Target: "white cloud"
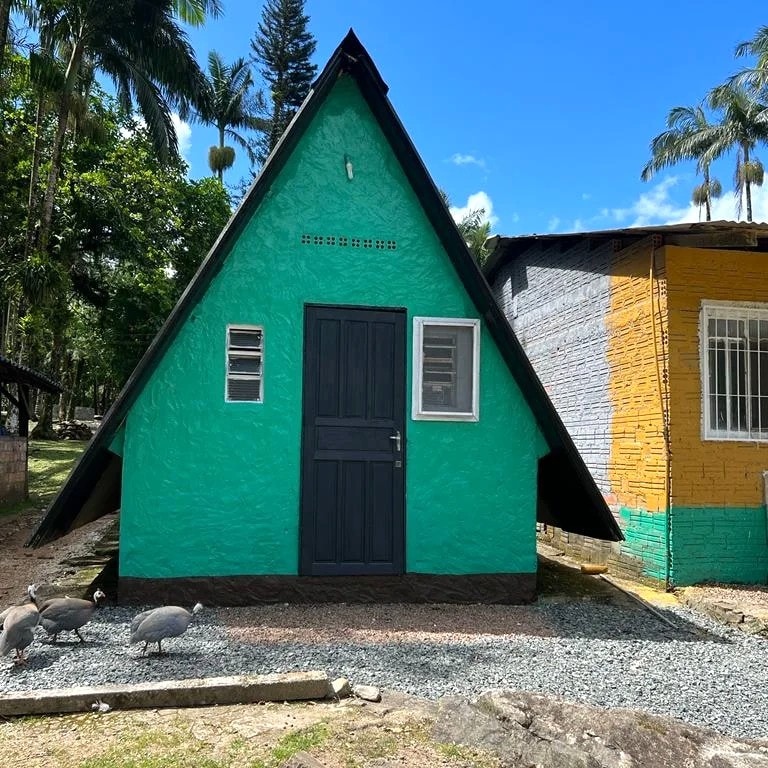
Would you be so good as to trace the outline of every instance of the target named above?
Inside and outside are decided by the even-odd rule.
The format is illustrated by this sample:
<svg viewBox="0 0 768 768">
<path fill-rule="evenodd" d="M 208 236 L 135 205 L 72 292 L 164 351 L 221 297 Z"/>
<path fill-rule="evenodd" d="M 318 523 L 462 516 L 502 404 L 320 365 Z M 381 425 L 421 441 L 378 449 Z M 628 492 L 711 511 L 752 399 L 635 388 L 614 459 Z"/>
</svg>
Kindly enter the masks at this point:
<svg viewBox="0 0 768 768">
<path fill-rule="evenodd" d="M 715 221 L 720 220 L 735 221 L 739 220 L 746 221 L 746 206 L 742 205 L 741 217 L 737 215 L 737 196 L 730 190 L 726 190 L 721 197 L 712 201 L 711 210 L 711 219 Z M 752 186 L 752 203 L 753 221 L 763 223 L 768 222 L 768 188 Z M 662 222 L 666 224 L 685 223 L 705 221 L 705 210 L 699 208 L 690 202 L 682 215 L 674 219 Z"/>
<path fill-rule="evenodd" d="M 191 148 L 191 136 L 192 130 L 190 124 L 180 118 L 178 114 L 174 112 L 171 116 L 172 123 L 177 136 L 179 151 L 183 159 L 189 163 L 188 153 Z M 120 135 L 125 139 L 130 138 L 134 132 L 132 128 L 126 127 L 120 127 Z M 140 115 L 134 114 L 133 118 L 137 127 L 142 128 L 146 127 L 146 123 Z"/>
<path fill-rule="evenodd" d="M 687 196 L 688 200 L 682 204 L 671 198 L 671 190 L 679 185 L 680 179 L 674 176 L 665 178 L 648 191 L 640 195 L 638 199 L 626 208 L 602 209 L 598 218 L 610 218 L 618 225 L 625 227 L 689 223 L 705 220 L 705 211 L 692 203 L 689 196 L 696 181 L 685 179 L 690 188 L 678 187 L 678 197 Z M 741 217 L 737 213 L 737 198 L 731 190 L 726 190 L 720 198 L 712 201 L 711 212 L 711 220 L 746 221 L 746 209 L 742 210 Z M 768 222 L 768 188 L 752 187 L 753 220 L 757 222 Z"/>
<path fill-rule="evenodd" d="M 608 212 L 610 217 L 617 223 L 625 227 L 642 226 L 665 223 L 671 220 L 678 220 L 686 214 L 686 208 L 678 205 L 670 197 L 670 191 L 678 182 L 678 177 L 671 176 L 666 178 L 646 192 L 642 193 L 636 201 L 626 208 L 614 208 Z"/>
<path fill-rule="evenodd" d="M 192 132 L 190 124 L 180 118 L 177 113 L 172 113 L 171 117 L 175 131 L 177 136 L 179 151 L 182 157 L 188 162 L 188 153 L 191 148 L 191 134 Z"/>
<path fill-rule="evenodd" d="M 459 166 L 464 165 L 476 165 L 482 168 L 486 167 L 485 160 L 477 157 L 471 154 L 454 153 L 450 159 L 452 163 Z"/>
<path fill-rule="evenodd" d="M 481 217 L 481 223 L 488 221 L 492 227 L 497 223 L 498 217 L 493 214 L 493 204 L 491 199 L 485 191 L 479 191 L 472 194 L 468 197 L 466 205 L 462 206 L 451 206 L 449 209 L 454 221 L 459 222 L 475 211 L 482 209 L 483 213 Z"/>
<path fill-rule="evenodd" d="M 591 199 L 592 195 L 589 193 L 585 193 L 587 192 L 583 193 L 582 192 L 581 199 L 585 201 Z"/>
<path fill-rule="evenodd" d="M 560 218 L 556 216 L 550 218 L 547 226 L 547 230 L 549 233 L 556 231 L 560 223 Z"/>
</svg>

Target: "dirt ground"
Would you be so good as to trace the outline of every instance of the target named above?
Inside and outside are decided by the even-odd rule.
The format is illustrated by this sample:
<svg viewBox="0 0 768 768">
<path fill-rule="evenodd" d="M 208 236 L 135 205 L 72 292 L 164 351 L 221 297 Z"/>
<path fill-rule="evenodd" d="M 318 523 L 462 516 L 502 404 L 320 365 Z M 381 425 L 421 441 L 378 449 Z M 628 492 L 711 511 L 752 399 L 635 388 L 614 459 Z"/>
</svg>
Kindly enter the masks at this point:
<svg viewBox="0 0 768 768">
<path fill-rule="evenodd" d="M 433 741 L 430 735 L 433 712 L 432 704 L 390 694 L 381 703 L 367 703 L 353 698 L 338 702 L 244 705 L 207 708 L 128 711 L 24 719 L 0 723 L 0 753 L 7 768 L 214 768 L 277 768 L 296 753 L 308 753 L 329 768 L 337 766 L 410 766 L 417 768 L 448 766 L 455 768 L 497 768 L 501 764 L 493 755 Z"/>
</svg>

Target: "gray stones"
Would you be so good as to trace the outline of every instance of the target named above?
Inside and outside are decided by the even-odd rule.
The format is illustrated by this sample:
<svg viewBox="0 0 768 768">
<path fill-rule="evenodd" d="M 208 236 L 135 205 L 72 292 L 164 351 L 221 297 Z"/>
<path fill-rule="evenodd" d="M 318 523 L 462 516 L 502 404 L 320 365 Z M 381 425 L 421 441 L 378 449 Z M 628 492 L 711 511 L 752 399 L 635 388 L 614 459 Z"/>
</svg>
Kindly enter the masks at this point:
<svg viewBox="0 0 768 768">
<path fill-rule="evenodd" d="M 765 747 L 722 737 L 713 731 L 689 726 L 673 719 L 651 716 L 646 713 L 622 709 L 604 710 L 554 697 L 507 691 L 492 691 L 472 701 L 453 698 L 442 699 L 432 737 L 440 741 L 490 750 L 499 756 L 504 765 L 545 765 L 549 768 L 627 768 L 631 766 L 710 768 L 768 768 L 768 752 Z"/>
<path fill-rule="evenodd" d="M 331 688 L 329 695 L 333 698 L 341 699 L 348 697 L 353 693 L 348 679 L 341 677 L 343 678 L 338 678 L 332 681 L 330 688 Z"/>
<path fill-rule="evenodd" d="M 370 685 L 352 685 L 352 694 L 361 699 L 366 701 L 375 702 L 381 701 L 381 692 L 377 687 Z"/>
</svg>

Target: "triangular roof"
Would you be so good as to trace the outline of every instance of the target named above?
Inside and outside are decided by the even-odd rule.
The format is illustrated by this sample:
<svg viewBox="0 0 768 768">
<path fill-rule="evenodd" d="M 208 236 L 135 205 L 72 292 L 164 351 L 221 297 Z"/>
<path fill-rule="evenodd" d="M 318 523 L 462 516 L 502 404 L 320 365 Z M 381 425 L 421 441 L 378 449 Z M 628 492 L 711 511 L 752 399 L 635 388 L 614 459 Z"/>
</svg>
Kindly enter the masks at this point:
<svg viewBox="0 0 768 768">
<path fill-rule="evenodd" d="M 270 157 L 127 382 L 93 438 L 27 545 L 39 546 L 111 510 L 95 510 L 91 496 L 95 487 L 97 496 L 116 496 L 103 486 L 117 481 L 108 447 L 140 391 L 193 308 L 223 264 L 232 245 L 264 197 L 339 76 L 345 73 L 353 78 L 393 150 L 449 258 L 494 339 L 534 415 L 551 450 L 541 461 L 539 471 L 540 517 L 571 531 L 616 541 L 624 537 L 496 301 L 489 286 L 467 248 L 438 191 L 388 99 L 388 89 L 364 47 L 351 29 L 314 83 L 312 89 Z"/>
</svg>

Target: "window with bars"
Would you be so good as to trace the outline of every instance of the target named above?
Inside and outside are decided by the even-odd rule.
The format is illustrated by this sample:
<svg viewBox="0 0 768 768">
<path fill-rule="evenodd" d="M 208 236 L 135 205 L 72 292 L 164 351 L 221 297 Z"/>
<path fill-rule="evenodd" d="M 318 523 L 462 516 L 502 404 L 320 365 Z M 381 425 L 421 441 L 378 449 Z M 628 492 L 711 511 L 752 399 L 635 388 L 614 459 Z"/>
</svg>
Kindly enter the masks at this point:
<svg viewBox="0 0 768 768">
<path fill-rule="evenodd" d="M 768 305 L 726 304 L 711 302 L 702 304 L 702 349 L 701 354 L 703 382 L 704 437 L 708 439 L 768 440 Z"/>
<path fill-rule="evenodd" d="M 412 413 L 414 419 L 453 420 L 477 421 L 479 417 L 479 320 L 446 318 L 414 318 L 414 339 L 413 394 Z"/>
<path fill-rule="evenodd" d="M 227 330 L 227 353 L 226 398 L 227 402 L 263 402 L 263 328 L 248 326 L 230 326 Z"/>
</svg>

